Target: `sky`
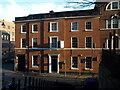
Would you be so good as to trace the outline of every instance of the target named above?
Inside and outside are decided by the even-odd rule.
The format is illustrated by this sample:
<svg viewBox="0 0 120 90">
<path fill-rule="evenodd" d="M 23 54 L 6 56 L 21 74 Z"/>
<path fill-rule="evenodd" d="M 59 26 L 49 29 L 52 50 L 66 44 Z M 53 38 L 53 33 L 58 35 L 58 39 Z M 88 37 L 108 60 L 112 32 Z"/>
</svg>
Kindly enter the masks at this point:
<svg viewBox="0 0 120 90">
<path fill-rule="evenodd" d="M 84 9 L 82 8 L 65 8 L 66 4 L 68 6 L 70 5 L 66 2 L 69 1 L 69 2 L 72 1 L 83 1 L 81 0 L 0 0 L 0 20 L 3 20 L 11 22 L 15 20 L 15 17 L 19 17 L 28 16 L 30 14 L 46 13 L 50 13 L 48 12 L 52 10 L 55 12 L 66 11 L 77 10 Z M 93 8 L 94 7 L 89 7 L 89 9 Z"/>
</svg>

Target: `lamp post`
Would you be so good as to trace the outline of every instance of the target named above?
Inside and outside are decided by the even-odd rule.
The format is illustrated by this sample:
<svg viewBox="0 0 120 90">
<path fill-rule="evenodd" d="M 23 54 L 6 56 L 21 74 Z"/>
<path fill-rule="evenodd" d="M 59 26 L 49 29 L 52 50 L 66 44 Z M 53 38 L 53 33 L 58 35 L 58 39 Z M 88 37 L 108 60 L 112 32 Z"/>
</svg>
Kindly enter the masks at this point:
<svg viewBox="0 0 120 90">
<path fill-rule="evenodd" d="M 0 76 L 2 76 L 2 30 L 0 30 Z M 2 87 L 1 88 L 2 85 L 2 78 L 0 78 L 0 90 Z M 1 27 L 5 27 L 4 21 L 1 25 L 0 23 L 0 27 L 3 26 Z"/>
</svg>

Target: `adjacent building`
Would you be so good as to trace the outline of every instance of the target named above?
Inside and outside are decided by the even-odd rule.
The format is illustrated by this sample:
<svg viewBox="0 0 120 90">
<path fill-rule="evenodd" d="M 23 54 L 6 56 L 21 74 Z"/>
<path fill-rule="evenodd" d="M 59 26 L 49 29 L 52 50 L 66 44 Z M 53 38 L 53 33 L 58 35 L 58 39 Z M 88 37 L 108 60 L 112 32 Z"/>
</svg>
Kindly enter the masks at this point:
<svg viewBox="0 0 120 90">
<path fill-rule="evenodd" d="M 10 52 L 13 56 L 14 49 L 15 37 L 15 24 L 13 23 L 2 20 L 0 20 L 0 24 L 1 24 L 0 28 L 2 41 L 2 57 L 3 59 L 10 58 L 11 57 Z"/>
<path fill-rule="evenodd" d="M 94 9 L 88 10 L 80 10 L 74 11 L 58 12 L 50 11 L 49 13 L 37 14 L 29 15 L 25 17 L 16 17 L 15 20 L 15 31 L 16 39 L 15 43 L 16 51 L 15 49 L 16 55 L 16 68 L 20 71 L 27 70 L 44 72 L 53 73 L 60 73 L 65 72 L 70 73 L 74 72 L 75 73 L 98 73 L 100 61 L 101 61 L 102 48 L 106 48 L 107 50 L 108 44 L 107 37 L 109 37 L 109 32 L 112 31 L 113 27 L 113 19 L 110 24 L 110 22 L 106 15 L 110 14 L 109 15 L 109 16 L 119 14 L 120 11 L 119 8 L 119 2 L 116 1 L 115 3 L 116 9 L 113 11 L 111 11 L 111 8 L 115 5 L 111 5 L 115 2 L 107 2 L 96 3 L 96 5 Z M 119 23 L 115 21 L 116 26 L 115 30 L 119 30 L 120 19 L 118 18 Z M 108 7 L 110 8 L 108 11 L 107 8 Z M 111 24 L 111 29 L 110 27 Z"/>
</svg>

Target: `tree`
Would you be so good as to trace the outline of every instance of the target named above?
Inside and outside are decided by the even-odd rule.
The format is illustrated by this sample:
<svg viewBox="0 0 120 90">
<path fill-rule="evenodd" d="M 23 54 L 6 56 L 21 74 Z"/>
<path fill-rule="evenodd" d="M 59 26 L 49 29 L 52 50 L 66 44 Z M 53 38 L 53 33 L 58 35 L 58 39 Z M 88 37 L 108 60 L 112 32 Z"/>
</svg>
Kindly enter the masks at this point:
<svg viewBox="0 0 120 90">
<path fill-rule="evenodd" d="M 73 9 L 81 8 L 92 7 L 90 6 L 95 5 L 95 1 L 97 0 L 67 0 L 66 3 L 67 1 L 67 6 L 66 4 L 65 8 L 75 8 Z"/>
</svg>

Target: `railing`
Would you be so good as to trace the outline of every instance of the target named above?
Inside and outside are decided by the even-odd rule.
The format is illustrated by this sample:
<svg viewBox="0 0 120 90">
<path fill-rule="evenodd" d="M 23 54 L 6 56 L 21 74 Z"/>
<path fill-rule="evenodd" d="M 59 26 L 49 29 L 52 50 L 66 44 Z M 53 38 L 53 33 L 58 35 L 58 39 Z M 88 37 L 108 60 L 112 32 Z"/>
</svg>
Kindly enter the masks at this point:
<svg viewBox="0 0 120 90">
<path fill-rule="evenodd" d="M 9 83 L 8 87 L 3 87 L 2 90 L 44 90 L 59 89 L 69 89 L 74 88 L 72 86 L 66 83 L 59 82 L 56 80 L 53 81 L 47 80 L 47 77 L 45 81 L 45 77 L 44 79 L 32 77 L 24 77 L 24 80 L 20 79 L 22 80 L 17 80 L 14 78 L 13 77 L 11 83 Z"/>
</svg>

